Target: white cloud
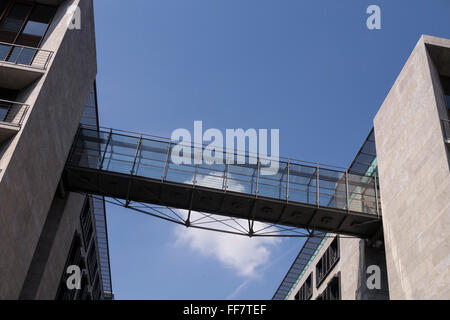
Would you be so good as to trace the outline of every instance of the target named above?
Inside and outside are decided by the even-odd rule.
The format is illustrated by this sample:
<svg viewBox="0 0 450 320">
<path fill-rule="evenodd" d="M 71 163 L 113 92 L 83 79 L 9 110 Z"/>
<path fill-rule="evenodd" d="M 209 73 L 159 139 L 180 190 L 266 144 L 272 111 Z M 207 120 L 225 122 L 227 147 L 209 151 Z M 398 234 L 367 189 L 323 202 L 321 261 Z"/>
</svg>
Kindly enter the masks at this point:
<svg viewBox="0 0 450 320">
<path fill-rule="evenodd" d="M 196 251 L 207 257 L 213 258 L 221 262 L 224 266 L 232 269 L 236 271 L 238 275 L 246 277 L 254 277 L 258 276 L 258 268 L 269 262 L 270 252 L 272 247 L 282 241 L 277 238 L 249 238 L 241 236 L 222 233 L 198 229 L 188 229 L 176 226 L 176 245 L 187 246 L 192 250 Z"/>
<path fill-rule="evenodd" d="M 220 262 L 226 267 L 235 270 L 239 276 L 246 277 L 258 277 L 261 267 L 268 263 L 272 248 L 282 241 L 278 238 L 263 237 L 259 238 L 250 238 L 242 236 L 192 228 L 186 230 L 185 227 L 176 226 L 175 233 L 176 241 L 176 245 L 181 246 L 186 246 L 206 257 L 210 257 Z M 226 226 L 219 222 L 213 222 L 208 224 L 204 225 L 206 227 L 235 232 L 237 231 L 232 227 L 239 228 L 239 225 L 233 222 L 226 222 L 230 226 Z M 197 180 L 197 185 L 217 187 L 219 178 L 209 175 Z M 231 178 L 228 183 L 230 189 L 237 192 L 244 192 L 245 187 Z M 196 212 L 191 212 L 191 221 L 195 221 L 205 216 Z M 254 230 L 258 230 L 267 226 L 261 223 L 255 222 L 254 226 Z M 187 218 L 188 212 L 185 210 L 176 210 L 183 218 Z M 248 221 L 236 219 L 240 225 L 244 226 L 248 225 Z M 215 216 L 220 220 L 225 218 L 223 217 Z"/>
</svg>

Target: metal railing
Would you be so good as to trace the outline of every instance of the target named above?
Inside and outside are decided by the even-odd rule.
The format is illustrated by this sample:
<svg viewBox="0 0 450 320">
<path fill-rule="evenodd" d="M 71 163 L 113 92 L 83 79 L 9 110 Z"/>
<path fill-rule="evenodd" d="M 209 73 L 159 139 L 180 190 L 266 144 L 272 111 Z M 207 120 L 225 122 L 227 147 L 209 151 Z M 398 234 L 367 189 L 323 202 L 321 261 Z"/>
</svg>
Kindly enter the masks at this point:
<svg viewBox="0 0 450 320">
<path fill-rule="evenodd" d="M 254 157 L 246 154 L 246 164 L 230 164 L 224 159 L 223 163 L 205 164 L 195 164 L 194 157 L 200 147 L 203 154 L 208 147 L 190 146 L 191 150 L 189 163 L 176 164 L 171 160 L 172 150 L 175 145 L 171 142 L 139 135 L 126 134 L 112 130 L 106 131 L 81 127 L 73 149 L 69 165 L 114 172 L 160 180 L 222 190 L 224 193 L 229 191 L 290 202 L 297 202 L 320 207 L 326 207 L 381 216 L 381 211 L 377 180 L 375 176 L 361 175 L 319 164 L 313 164 L 296 160 L 278 161 L 278 171 L 272 175 L 262 175 L 264 159 Z"/>
<path fill-rule="evenodd" d="M 0 42 L 0 63 L 6 63 L 16 65 L 20 65 L 42 70 L 46 70 L 50 61 L 50 60 L 53 55 L 52 51 L 36 48 L 13 44 L 8 43 Z"/>
<path fill-rule="evenodd" d="M 444 132 L 444 137 L 446 141 L 446 142 L 450 144 L 450 120 L 448 120 L 442 119 L 442 121 Z"/>
<path fill-rule="evenodd" d="M 19 102 L 11 101 L 0 99 L 0 124 L 5 124 L 11 126 L 20 127 L 29 109 L 29 105 Z"/>
</svg>

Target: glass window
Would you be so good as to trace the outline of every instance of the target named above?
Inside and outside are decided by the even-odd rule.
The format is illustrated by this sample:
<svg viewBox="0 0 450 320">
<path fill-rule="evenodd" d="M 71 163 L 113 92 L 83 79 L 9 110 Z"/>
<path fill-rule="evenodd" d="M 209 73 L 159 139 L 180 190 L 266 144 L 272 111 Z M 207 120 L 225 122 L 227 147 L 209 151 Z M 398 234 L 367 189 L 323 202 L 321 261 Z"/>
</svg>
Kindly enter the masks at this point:
<svg viewBox="0 0 450 320">
<path fill-rule="evenodd" d="M 6 119 L 10 106 L 12 106 L 8 103 L 4 102 L 0 100 L 0 122 L 6 121 L 4 120 Z"/>
<path fill-rule="evenodd" d="M 31 47 L 39 47 L 43 38 L 44 37 L 56 11 L 56 7 L 52 6 L 33 3 L 14 2 L 11 6 L 6 6 L 6 14 L 0 19 L 0 42 L 15 44 Z M 25 59 L 26 60 L 30 60 L 28 55 Z"/>
<path fill-rule="evenodd" d="M 44 36 L 49 25 L 55 12 L 54 8 L 52 7 L 41 5 L 37 5 L 33 10 L 29 20 L 26 25 L 24 29 L 23 34 L 32 35 L 42 37 Z"/>
<path fill-rule="evenodd" d="M 11 46 L 0 44 L 0 61 L 5 61 L 11 49 Z"/>
<path fill-rule="evenodd" d="M 14 47 L 14 48 L 11 52 L 9 57 L 8 57 L 7 61 L 14 63 L 26 65 L 31 65 L 32 62 L 37 50 L 29 48 L 18 47 Z"/>
<path fill-rule="evenodd" d="M 15 3 L 14 5 L 8 14 L 3 20 L 0 24 L 0 29 L 16 32 L 20 31 L 21 28 L 29 12 L 31 5 L 24 4 L 20 3 Z"/>
</svg>

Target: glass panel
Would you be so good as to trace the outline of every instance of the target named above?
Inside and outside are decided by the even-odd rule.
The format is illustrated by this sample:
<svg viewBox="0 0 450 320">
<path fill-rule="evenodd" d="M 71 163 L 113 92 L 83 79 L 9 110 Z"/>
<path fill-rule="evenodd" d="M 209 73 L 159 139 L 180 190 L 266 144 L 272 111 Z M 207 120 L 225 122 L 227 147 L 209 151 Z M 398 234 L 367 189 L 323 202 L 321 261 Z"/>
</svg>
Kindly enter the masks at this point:
<svg viewBox="0 0 450 320">
<path fill-rule="evenodd" d="M 53 7 L 46 6 L 42 5 L 37 5 L 34 9 L 30 17 L 30 18 L 25 27 L 23 33 L 36 36 L 43 37 L 54 14 L 55 10 Z"/>
<path fill-rule="evenodd" d="M 30 5 L 16 3 L 11 10 L 8 15 L 0 24 L 0 29 L 17 32 L 21 30 L 20 29 L 28 14 L 31 7 Z"/>
<path fill-rule="evenodd" d="M 337 171 L 320 168 L 319 172 L 320 176 L 319 189 L 319 193 L 320 205 L 330 207 L 337 208 L 342 206 L 342 194 L 341 190 L 340 185 L 345 184 L 345 178 L 343 173 Z"/>
<path fill-rule="evenodd" d="M 8 62 L 17 63 L 20 55 L 21 55 L 22 47 L 13 47 L 13 48 L 10 53 L 7 59 Z"/>
<path fill-rule="evenodd" d="M 374 159 L 374 156 L 365 154 L 364 153 L 360 153 L 357 157 L 356 162 L 361 163 L 359 164 L 371 165 Z"/>
<path fill-rule="evenodd" d="M 0 122 L 1 122 L 5 121 L 9 108 L 9 104 L 2 103 L 0 100 Z"/>
<path fill-rule="evenodd" d="M 29 65 L 31 65 L 37 50 L 29 48 L 15 47 L 12 52 L 11 57 L 8 61 L 14 62 L 18 64 Z"/>
<path fill-rule="evenodd" d="M 230 191 L 247 193 L 252 194 L 256 194 L 257 165 L 244 164 L 240 165 L 236 164 L 230 164 L 227 182 L 228 190 Z M 246 163 L 248 163 L 248 157 L 246 157 Z"/>
<path fill-rule="evenodd" d="M 23 33 L 26 34 L 42 37 L 45 33 L 47 29 L 48 25 L 49 24 L 32 21 L 28 21 L 24 29 Z"/>
<path fill-rule="evenodd" d="M 289 187 L 289 201 L 301 202 L 311 204 L 316 204 L 316 168 L 308 166 L 299 165 L 295 164 L 290 164 Z"/>
<path fill-rule="evenodd" d="M 376 147 L 375 142 L 369 141 L 367 141 L 364 146 L 362 152 L 372 155 L 376 155 Z"/>
<path fill-rule="evenodd" d="M 141 141 L 140 151 L 136 163 L 135 171 L 134 175 L 157 179 L 161 179 L 162 178 L 165 165 L 167 157 L 168 147 L 168 143 L 145 139 Z"/>
<path fill-rule="evenodd" d="M 6 58 L 8 54 L 11 49 L 11 46 L 0 44 L 0 60 L 4 61 Z"/>
<path fill-rule="evenodd" d="M 121 173 L 126 174 L 130 174 L 132 170 L 137 148 L 139 139 L 135 137 L 129 137 L 118 135 L 113 134 L 110 140 L 103 165 L 103 170 L 112 171 Z"/>
<path fill-rule="evenodd" d="M 31 15 L 29 20 L 31 21 L 35 21 L 41 23 L 49 24 L 51 21 L 55 13 L 55 8 L 51 6 L 43 5 L 36 5 Z"/>
</svg>

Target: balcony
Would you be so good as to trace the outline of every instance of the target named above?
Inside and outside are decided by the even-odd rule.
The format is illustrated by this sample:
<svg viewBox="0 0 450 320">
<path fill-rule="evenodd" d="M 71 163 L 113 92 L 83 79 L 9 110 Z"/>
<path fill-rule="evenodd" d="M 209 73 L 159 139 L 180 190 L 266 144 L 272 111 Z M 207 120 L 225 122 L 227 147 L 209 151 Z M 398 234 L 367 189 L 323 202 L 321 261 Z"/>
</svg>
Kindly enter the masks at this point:
<svg viewBox="0 0 450 320">
<path fill-rule="evenodd" d="M 0 99 L 0 142 L 1 142 L 13 135 L 17 133 L 20 129 L 24 118 L 29 109 L 29 105 L 17 102 L 5 100 Z"/>
<path fill-rule="evenodd" d="M 18 45 L 16 45 L 0 42 L 0 87 L 15 90 L 23 89 L 43 75 L 47 69 L 53 53 L 52 51 Z"/>
</svg>

